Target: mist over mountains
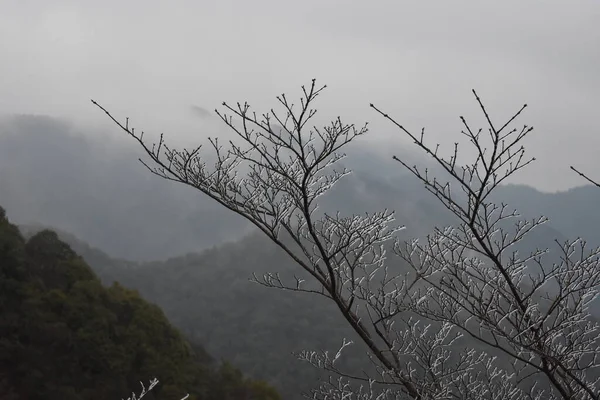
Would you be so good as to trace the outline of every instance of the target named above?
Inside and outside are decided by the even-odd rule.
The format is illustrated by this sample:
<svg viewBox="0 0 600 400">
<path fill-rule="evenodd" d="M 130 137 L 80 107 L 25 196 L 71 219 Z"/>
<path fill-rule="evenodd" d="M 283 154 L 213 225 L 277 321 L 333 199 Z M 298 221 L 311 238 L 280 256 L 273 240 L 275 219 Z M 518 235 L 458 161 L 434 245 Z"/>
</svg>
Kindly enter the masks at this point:
<svg viewBox="0 0 600 400">
<path fill-rule="evenodd" d="M 35 116 L 18 116 L 2 122 L 0 137 L 0 201 L 18 223 L 36 223 L 68 231 L 115 256 L 137 260 L 160 259 L 218 244 L 225 240 L 242 236 L 246 225 L 242 219 L 222 209 L 218 204 L 208 201 L 191 189 L 164 181 L 150 174 L 137 160 L 140 155 L 134 147 L 104 146 L 100 140 L 76 132 L 66 124 L 51 118 Z"/>
<path fill-rule="evenodd" d="M 122 141 L 107 142 L 101 137 L 81 133 L 66 122 L 43 116 L 20 115 L 0 120 L 0 201 L 17 224 L 38 224 L 66 231 L 115 257 L 139 261 L 159 260 L 205 249 L 229 241 L 239 239 L 253 230 L 250 223 L 226 209 L 196 190 L 157 178 L 136 160 L 142 155 L 134 142 L 124 136 Z M 411 154 L 408 149 L 391 149 L 389 154 L 383 154 L 374 148 L 353 142 L 345 149 L 348 156 L 341 164 L 353 170 L 353 174 L 345 178 L 322 200 L 321 211 L 346 214 L 378 211 L 384 208 L 395 210 L 398 223 L 407 227 L 401 234 L 407 238 L 425 235 L 436 225 L 443 226 L 454 222 L 423 185 L 388 155 L 402 153 L 422 165 L 427 161 Z M 496 190 L 497 199 L 520 211 L 524 217 L 531 218 L 544 214 L 550 218 L 547 228 L 559 233 L 558 239 L 582 237 L 592 243 L 599 243 L 600 214 L 596 209 L 600 199 L 600 192 L 591 186 L 584 186 L 558 193 L 543 193 L 524 185 L 507 185 Z"/>
<path fill-rule="evenodd" d="M 107 286 L 115 281 L 139 291 L 144 298 L 160 306 L 170 321 L 188 337 L 203 343 L 214 357 L 230 360 L 254 378 L 269 380 L 286 398 L 299 399 L 299 393 L 310 389 L 322 372 L 295 360 L 292 351 L 325 349 L 336 352 L 342 337 L 355 338 L 333 306 L 317 297 L 272 290 L 247 282 L 252 273 L 280 272 L 290 275 L 299 271 L 286 255 L 246 221 L 197 191 L 154 176 L 136 160 L 142 154 L 132 141 L 112 142 L 78 132 L 69 124 L 49 117 L 33 116 L 16 116 L 0 121 L 0 203 L 27 238 L 44 227 L 51 227 L 83 258 Z M 347 148 L 348 157 L 340 164 L 354 171 L 321 199 L 320 212 L 349 214 L 379 211 L 385 208 L 396 210 L 397 223 L 407 226 L 399 235 L 404 239 L 426 235 L 436 226 L 441 227 L 455 223 L 450 213 L 389 155 L 362 143 Z M 600 201 L 600 190 L 589 185 L 557 193 L 543 193 L 526 185 L 507 185 L 498 188 L 495 199 L 519 210 L 525 219 L 548 215 L 550 222 L 539 227 L 522 244 L 525 249 L 553 247 L 555 239 L 561 242 L 581 236 L 592 245 L 600 244 L 600 215 L 596 209 Z M 358 344 L 348 354 L 343 364 L 359 374 L 364 363 L 364 348 Z M 387 149 L 423 166 L 427 161 L 402 149 Z M 593 314 L 600 316 L 599 308 L 594 306 Z"/>
</svg>

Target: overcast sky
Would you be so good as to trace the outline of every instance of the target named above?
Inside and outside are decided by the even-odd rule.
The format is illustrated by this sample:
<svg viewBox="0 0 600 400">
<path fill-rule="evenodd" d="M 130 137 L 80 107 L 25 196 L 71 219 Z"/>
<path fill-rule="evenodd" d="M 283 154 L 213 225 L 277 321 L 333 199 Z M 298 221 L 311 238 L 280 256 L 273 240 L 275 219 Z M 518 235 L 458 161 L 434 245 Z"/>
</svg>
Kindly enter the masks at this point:
<svg viewBox="0 0 600 400">
<path fill-rule="evenodd" d="M 500 122 L 526 102 L 530 106 L 519 122 L 536 126 L 527 143 L 529 154 L 539 160 L 516 179 L 544 190 L 556 190 L 584 184 L 568 168 L 571 163 L 597 177 L 600 173 L 600 130 L 596 119 L 600 104 L 600 0 L 505 0 L 371 1 L 313 0 L 191 1 L 115 0 L 90 1 L 0 0 L 0 114 L 27 113 L 59 116 L 105 129 L 115 129 L 89 102 L 92 97 L 120 116 L 129 115 L 140 128 L 173 131 L 185 136 L 193 129 L 207 136 L 219 131 L 210 112 L 223 101 L 248 101 L 259 110 L 273 106 L 276 94 L 298 95 L 298 87 L 314 78 L 329 86 L 318 104 L 321 118 L 340 116 L 357 125 L 369 120 L 372 128 L 366 140 L 389 148 L 407 146 L 389 123 L 381 119 L 367 106 L 371 101 L 416 132 L 424 125 L 432 140 L 449 146 L 460 137 L 459 114 L 482 123 L 470 89 L 475 88 L 488 106 L 494 120 Z"/>
</svg>

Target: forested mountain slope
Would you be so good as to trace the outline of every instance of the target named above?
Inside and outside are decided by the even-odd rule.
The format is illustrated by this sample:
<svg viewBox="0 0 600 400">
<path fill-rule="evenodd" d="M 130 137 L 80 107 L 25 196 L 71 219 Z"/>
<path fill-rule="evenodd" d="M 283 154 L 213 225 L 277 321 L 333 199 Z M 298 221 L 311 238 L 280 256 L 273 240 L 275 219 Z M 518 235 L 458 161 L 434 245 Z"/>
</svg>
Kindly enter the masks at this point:
<svg viewBox="0 0 600 400">
<path fill-rule="evenodd" d="M 50 230 L 42 230 L 26 240 L 7 219 L 4 210 L 0 207 L 0 398 L 4 400 L 34 400 L 51 399 L 72 400 L 119 399 L 141 390 L 139 382 L 146 382 L 155 377 L 161 382 L 145 399 L 179 399 L 189 392 L 189 399 L 236 399 L 278 400 L 278 394 L 265 383 L 244 378 L 239 370 L 226 363 L 216 363 L 196 341 L 188 342 L 180 332 L 172 326 L 159 307 L 144 300 L 136 291 L 117 283 L 105 288 L 86 262 Z"/>
<path fill-rule="evenodd" d="M 206 344 L 209 353 L 230 360 L 255 378 L 267 380 L 279 389 L 285 398 L 300 399 L 300 394 L 316 386 L 318 378 L 327 378 L 323 372 L 295 358 L 291 353 L 306 350 L 325 350 L 336 353 L 344 337 L 354 341 L 355 345 L 348 348 L 338 365 L 343 369 L 360 375 L 369 365 L 365 347 L 355 333 L 350 329 L 334 304 L 319 296 L 267 288 L 248 281 L 253 273 L 280 272 L 282 279 L 293 279 L 294 274 L 302 276 L 300 268 L 292 263 L 290 257 L 266 239 L 262 233 L 256 232 L 241 240 L 195 254 L 172 258 L 163 262 L 139 263 L 113 260 L 107 255 L 84 244 L 72 236 L 65 235 L 66 240 L 72 241 L 105 283 L 109 284 L 115 280 L 139 290 L 142 295 L 160 305 L 172 322 L 187 335 Z M 523 246 L 529 248 L 550 242 L 559 233 L 546 227 L 541 227 Z M 407 268 L 399 258 L 390 255 L 391 273 L 402 273 Z M 477 342 L 467 345 L 483 350 Z"/>
</svg>

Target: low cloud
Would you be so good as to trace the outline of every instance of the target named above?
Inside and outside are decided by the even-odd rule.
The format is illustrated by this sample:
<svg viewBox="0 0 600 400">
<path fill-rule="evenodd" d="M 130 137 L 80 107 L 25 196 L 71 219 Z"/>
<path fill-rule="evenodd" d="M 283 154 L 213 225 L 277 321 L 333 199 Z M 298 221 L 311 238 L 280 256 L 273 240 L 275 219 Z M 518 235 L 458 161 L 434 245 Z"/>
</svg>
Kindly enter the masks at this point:
<svg viewBox="0 0 600 400">
<path fill-rule="evenodd" d="M 191 112 L 196 116 L 202 119 L 204 119 L 209 118 L 213 116 L 212 112 L 202 107 L 196 105 L 192 105 L 190 108 Z"/>
</svg>

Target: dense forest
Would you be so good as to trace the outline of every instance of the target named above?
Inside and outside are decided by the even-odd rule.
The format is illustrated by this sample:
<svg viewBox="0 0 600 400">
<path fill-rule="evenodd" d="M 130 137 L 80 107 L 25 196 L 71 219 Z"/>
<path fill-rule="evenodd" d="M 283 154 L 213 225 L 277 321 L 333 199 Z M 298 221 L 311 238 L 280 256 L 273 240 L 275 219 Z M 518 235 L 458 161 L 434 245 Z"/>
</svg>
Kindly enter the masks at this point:
<svg viewBox="0 0 600 400">
<path fill-rule="evenodd" d="M 104 286 L 86 262 L 79 256 L 52 231 L 44 229 L 25 240 L 16 226 L 9 222 L 4 210 L 0 207 L 0 398 L 4 400 L 37 399 L 83 400 L 119 399 L 140 391 L 140 383 L 157 377 L 161 383 L 144 398 L 151 399 L 179 399 L 189 393 L 189 399 L 241 399 L 276 400 L 280 398 L 277 392 L 264 382 L 245 378 L 240 371 L 227 362 L 216 362 L 197 341 L 189 341 L 171 325 L 160 308 L 143 299 L 137 292 L 116 282 L 109 287 Z"/>
</svg>

